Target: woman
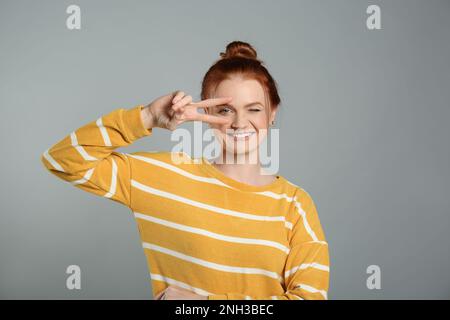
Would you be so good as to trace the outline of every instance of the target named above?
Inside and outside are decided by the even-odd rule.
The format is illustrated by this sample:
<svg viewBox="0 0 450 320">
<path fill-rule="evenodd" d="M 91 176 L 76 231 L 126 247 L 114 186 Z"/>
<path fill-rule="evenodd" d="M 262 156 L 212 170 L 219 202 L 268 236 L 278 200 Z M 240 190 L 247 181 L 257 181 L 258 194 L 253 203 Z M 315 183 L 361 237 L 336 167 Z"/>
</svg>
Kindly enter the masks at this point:
<svg viewBox="0 0 450 320">
<path fill-rule="evenodd" d="M 146 106 L 139 105 L 129 109 L 117 109 L 79 128 L 43 153 L 41 160 L 50 172 L 81 189 L 127 205 L 134 214 L 146 256 L 155 299 L 326 299 L 329 283 L 329 260 L 328 247 L 313 200 L 305 190 L 279 175 L 269 175 L 262 170 L 259 161 L 250 161 L 252 155 L 258 157 L 259 147 L 275 117 L 280 100 L 274 80 L 257 56 L 256 51 L 247 43 L 235 41 L 228 45 L 221 57 L 207 72 L 202 83 L 201 101 L 194 103 L 191 96 L 179 91 L 158 98 Z M 221 144 L 222 152 L 218 159 L 194 158 L 183 152 L 147 152 L 121 153 L 113 150 L 129 145 L 140 138 L 151 135 L 153 128 L 174 129 L 183 122 L 195 120 L 208 123 Z M 244 164 L 236 160 L 248 159 Z M 201 107 L 206 113 L 196 112 Z"/>
</svg>

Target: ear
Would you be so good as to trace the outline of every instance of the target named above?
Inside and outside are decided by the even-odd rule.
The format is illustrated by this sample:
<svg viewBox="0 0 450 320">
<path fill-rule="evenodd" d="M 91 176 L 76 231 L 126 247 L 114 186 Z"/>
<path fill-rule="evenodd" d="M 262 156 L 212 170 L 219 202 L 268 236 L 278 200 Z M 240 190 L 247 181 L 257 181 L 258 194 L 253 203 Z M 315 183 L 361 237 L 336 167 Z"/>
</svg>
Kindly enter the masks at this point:
<svg viewBox="0 0 450 320">
<path fill-rule="evenodd" d="M 273 120 L 274 122 L 278 108 L 278 106 L 274 108 L 271 111 L 270 116 L 269 123 L 272 123 Z"/>
</svg>

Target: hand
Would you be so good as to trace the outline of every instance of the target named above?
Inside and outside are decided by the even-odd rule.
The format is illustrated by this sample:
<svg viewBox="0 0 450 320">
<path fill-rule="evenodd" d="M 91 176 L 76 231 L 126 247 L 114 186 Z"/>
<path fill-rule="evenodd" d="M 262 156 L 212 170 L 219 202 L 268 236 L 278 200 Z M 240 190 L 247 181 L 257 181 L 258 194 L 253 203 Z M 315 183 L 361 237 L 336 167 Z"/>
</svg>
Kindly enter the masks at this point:
<svg viewBox="0 0 450 320">
<path fill-rule="evenodd" d="M 208 108 L 228 103 L 232 100 L 232 97 L 205 99 L 199 102 L 193 103 L 191 95 L 185 95 L 185 93 L 181 91 L 177 91 L 158 98 L 153 101 L 142 110 L 141 115 L 144 123 L 147 128 L 158 127 L 173 130 L 180 124 L 186 121 L 194 121 L 196 120 L 203 121 L 214 124 L 220 124 L 224 125 L 228 124 L 229 119 L 223 117 L 204 114 L 197 112 L 197 108 Z"/>
<path fill-rule="evenodd" d="M 207 300 L 209 296 L 200 295 L 174 285 L 170 285 L 165 289 L 160 292 L 157 296 L 155 296 L 154 300 Z"/>
</svg>

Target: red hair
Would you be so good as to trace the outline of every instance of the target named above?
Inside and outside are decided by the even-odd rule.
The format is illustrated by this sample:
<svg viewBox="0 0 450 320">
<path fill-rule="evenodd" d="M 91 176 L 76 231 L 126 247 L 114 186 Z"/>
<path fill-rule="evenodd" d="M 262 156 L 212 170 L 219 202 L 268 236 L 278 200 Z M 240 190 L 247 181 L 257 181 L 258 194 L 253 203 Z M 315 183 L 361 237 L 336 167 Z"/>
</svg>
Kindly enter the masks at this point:
<svg viewBox="0 0 450 320">
<path fill-rule="evenodd" d="M 220 52 L 221 59 L 217 60 L 209 69 L 206 73 L 202 81 L 201 100 L 214 96 L 214 92 L 222 80 L 232 79 L 235 75 L 245 80 L 257 80 L 263 88 L 265 93 L 267 108 L 271 110 L 278 107 L 281 101 L 279 96 L 276 82 L 265 67 L 264 62 L 258 59 L 256 50 L 249 43 L 238 41 L 233 41 L 226 46 L 226 52 Z"/>
</svg>

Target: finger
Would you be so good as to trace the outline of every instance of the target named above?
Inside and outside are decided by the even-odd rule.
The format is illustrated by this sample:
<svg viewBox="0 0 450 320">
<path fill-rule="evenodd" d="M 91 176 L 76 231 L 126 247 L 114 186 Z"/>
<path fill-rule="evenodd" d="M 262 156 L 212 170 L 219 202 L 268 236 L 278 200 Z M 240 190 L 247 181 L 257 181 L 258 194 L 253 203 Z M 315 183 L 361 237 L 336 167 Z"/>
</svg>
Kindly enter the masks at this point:
<svg viewBox="0 0 450 320">
<path fill-rule="evenodd" d="M 189 105 L 197 108 L 202 107 L 207 108 L 216 106 L 224 104 L 231 101 L 232 99 L 232 97 L 223 97 L 219 98 L 212 98 L 203 100 L 198 102 L 192 103 Z"/>
<path fill-rule="evenodd" d="M 163 293 L 159 293 L 158 295 L 154 297 L 154 300 L 160 300 Z"/>
<path fill-rule="evenodd" d="M 174 104 L 178 102 L 180 99 L 184 97 L 185 93 L 182 91 L 179 90 L 175 92 L 175 95 L 173 99 L 172 98 L 172 103 Z"/>
<path fill-rule="evenodd" d="M 166 128 L 171 131 L 174 131 L 178 126 L 180 122 L 180 121 L 176 119 L 172 119 L 174 120 L 171 120 L 167 123 Z"/>
<path fill-rule="evenodd" d="M 165 289 L 163 290 L 159 293 L 158 294 L 158 295 L 154 297 L 154 300 L 160 300 L 160 299 L 165 292 Z"/>
<path fill-rule="evenodd" d="M 188 95 L 184 97 L 172 106 L 172 109 L 176 111 L 180 108 L 192 102 L 192 96 Z"/>
<path fill-rule="evenodd" d="M 213 124 L 219 124 L 224 125 L 229 124 L 230 120 L 231 119 L 216 116 L 205 114 L 198 113 L 194 120 L 198 120 Z"/>
<path fill-rule="evenodd" d="M 175 92 L 173 96 L 172 103 L 176 103 L 177 102 L 183 97 L 184 97 L 185 93 L 183 91 L 179 90 Z"/>
</svg>

